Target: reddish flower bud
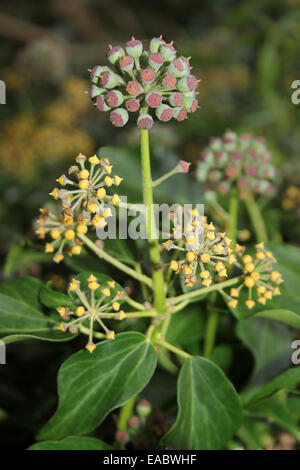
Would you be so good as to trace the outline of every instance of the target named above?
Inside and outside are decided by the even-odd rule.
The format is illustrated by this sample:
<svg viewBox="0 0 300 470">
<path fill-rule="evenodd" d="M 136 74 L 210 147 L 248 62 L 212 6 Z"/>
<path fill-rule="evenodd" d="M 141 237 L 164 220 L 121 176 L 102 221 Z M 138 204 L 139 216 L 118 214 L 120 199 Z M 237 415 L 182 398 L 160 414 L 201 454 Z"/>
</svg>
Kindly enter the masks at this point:
<svg viewBox="0 0 300 470">
<path fill-rule="evenodd" d="M 119 65 L 122 71 L 128 72 L 133 70 L 134 64 L 134 59 L 131 57 L 126 55 L 119 60 Z"/>
<path fill-rule="evenodd" d="M 229 166 L 225 168 L 225 173 L 227 177 L 232 178 L 236 177 L 238 173 L 238 171 L 237 167 L 233 165 L 229 165 Z"/>
<path fill-rule="evenodd" d="M 163 65 L 164 61 L 164 57 L 159 53 L 151 53 L 149 59 L 149 65 L 155 70 L 157 70 Z"/>
<path fill-rule="evenodd" d="M 151 413 L 151 406 L 149 402 L 148 401 L 144 399 L 138 403 L 136 408 L 139 415 L 140 416 L 145 418 L 146 417 Z"/>
<path fill-rule="evenodd" d="M 138 416 L 133 416 L 129 419 L 128 423 L 129 427 L 130 427 L 134 429 L 138 429 L 140 425 L 140 420 Z"/>
<path fill-rule="evenodd" d="M 130 112 L 135 112 L 139 110 L 140 106 L 140 105 L 139 101 L 133 98 L 129 98 L 125 103 L 126 109 Z"/>
<path fill-rule="evenodd" d="M 171 44 L 165 44 L 167 43 L 160 45 L 159 52 L 161 53 L 165 60 L 166 61 L 170 62 L 175 59 L 176 55 L 176 52 L 174 48 Z"/>
<path fill-rule="evenodd" d="M 151 39 L 149 48 L 151 53 L 157 53 L 159 50 L 160 46 L 164 45 L 165 43 L 165 42 L 161 37 L 159 38 L 153 38 Z"/>
<path fill-rule="evenodd" d="M 187 116 L 187 112 L 185 108 L 181 107 L 176 107 L 173 109 L 174 117 L 178 122 L 183 121 Z"/>
<path fill-rule="evenodd" d="M 97 65 L 93 67 L 90 73 L 90 78 L 93 83 L 98 83 L 98 80 L 102 73 L 105 71 L 106 71 L 110 69 L 106 66 L 101 66 Z"/>
<path fill-rule="evenodd" d="M 152 83 L 155 79 L 155 73 L 152 69 L 148 68 L 147 69 L 143 69 L 141 72 L 141 76 L 142 80 L 146 83 Z"/>
<path fill-rule="evenodd" d="M 148 105 L 149 106 L 153 108 L 158 108 L 162 103 L 162 96 L 160 93 L 153 91 L 155 92 L 149 92 L 146 96 L 145 100 Z"/>
<path fill-rule="evenodd" d="M 184 94 L 180 92 L 173 92 L 169 97 L 169 101 L 172 106 L 181 107 L 183 106 L 185 97 L 184 98 Z"/>
<path fill-rule="evenodd" d="M 97 109 L 100 111 L 107 111 L 111 109 L 106 103 L 103 95 L 99 95 L 96 101 Z"/>
<path fill-rule="evenodd" d="M 110 90 L 106 95 L 105 100 L 108 106 L 113 107 L 113 108 L 118 107 L 122 104 L 124 100 L 124 96 L 123 95 L 120 91 L 116 90 Z"/>
<path fill-rule="evenodd" d="M 140 115 L 137 121 L 137 125 L 140 129 L 147 130 L 151 129 L 153 125 L 153 121 L 152 117 L 148 114 L 146 113 L 144 113 Z"/>
<path fill-rule="evenodd" d="M 176 77 L 172 74 L 168 74 L 164 77 L 163 82 L 163 84 L 168 88 L 174 88 L 176 85 L 177 80 Z"/>
<path fill-rule="evenodd" d="M 189 74 L 189 69 L 184 61 L 183 61 L 179 58 L 175 58 L 173 62 L 169 65 L 168 70 L 171 73 L 175 75 L 175 77 L 180 78 L 185 76 Z"/>
<path fill-rule="evenodd" d="M 116 47 L 110 47 L 110 48 L 107 53 L 107 57 L 110 63 L 115 64 L 119 59 L 125 55 L 125 52 L 123 48 L 119 46 L 114 46 Z"/>
<path fill-rule="evenodd" d="M 236 162 L 241 161 L 243 157 L 242 153 L 238 151 L 235 151 L 230 153 L 230 157 L 232 160 Z"/>
<path fill-rule="evenodd" d="M 90 86 L 89 92 L 89 96 L 91 99 L 95 98 L 105 92 L 106 92 L 106 90 L 97 86 L 94 84 Z"/>
<path fill-rule="evenodd" d="M 158 119 L 164 122 L 167 122 L 172 119 L 173 115 L 173 110 L 170 106 L 163 104 L 161 104 L 156 110 L 156 115 Z"/>
<path fill-rule="evenodd" d="M 127 122 L 129 118 L 128 113 L 125 109 L 119 108 L 110 113 L 110 120 L 112 124 L 116 127 L 123 127 Z"/>
<path fill-rule="evenodd" d="M 237 183 L 238 188 L 240 189 L 244 189 L 248 188 L 249 184 L 249 180 L 248 180 L 244 178 L 240 178 Z"/>
<path fill-rule="evenodd" d="M 194 91 L 198 86 L 198 81 L 194 75 L 189 75 L 189 76 L 179 79 L 177 85 L 178 89 L 183 92 Z"/>
<path fill-rule="evenodd" d="M 109 89 L 111 89 L 121 84 L 124 84 L 122 77 L 115 73 L 109 70 L 108 71 L 104 71 L 101 76 L 101 85 L 106 88 Z"/>
<path fill-rule="evenodd" d="M 136 81 L 129 81 L 126 87 L 126 89 L 129 95 L 135 96 L 141 93 L 142 93 L 143 90 L 140 84 Z"/>
<path fill-rule="evenodd" d="M 132 39 L 132 40 L 127 42 L 126 45 L 126 50 L 127 54 L 135 59 L 138 59 L 141 55 L 143 51 L 143 47 L 142 42 L 133 38 Z"/>
<path fill-rule="evenodd" d="M 191 163 L 183 160 L 180 160 L 180 161 L 176 168 L 177 168 L 180 173 L 188 173 L 190 165 L 191 165 Z"/>
<path fill-rule="evenodd" d="M 228 193 L 230 188 L 229 184 L 225 182 L 223 182 L 219 184 L 217 188 L 220 193 L 224 195 Z"/>
<path fill-rule="evenodd" d="M 254 176 L 252 177 L 256 176 L 257 172 L 257 168 L 253 165 L 248 165 L 250 166 L 247 166 L 245 170 L 247 175 L 250 176 Z"/>
<path fill-rule="evenodd" d="M 117 430 L 116 434 L 115 435 L 115 439 L 118 444 L 124 444 L 128 442 L 129 438 L 129 437 L 126 431 L 122 430 Z"/>
</svg>

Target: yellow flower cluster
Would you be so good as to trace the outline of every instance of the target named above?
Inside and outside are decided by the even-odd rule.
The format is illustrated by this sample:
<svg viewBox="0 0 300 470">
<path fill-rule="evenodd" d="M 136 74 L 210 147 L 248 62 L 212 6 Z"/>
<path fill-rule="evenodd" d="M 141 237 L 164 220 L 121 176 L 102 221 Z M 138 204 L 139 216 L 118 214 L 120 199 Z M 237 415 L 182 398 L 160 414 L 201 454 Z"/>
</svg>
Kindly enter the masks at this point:
<svg viewBox="0 0 300 470">
<path fill-rule="evenodd" d="M 54 162 L 70 158 L 78 148 L 85 148 L 88 153 L 93 151 L 94 143 L 88 134 L 83 130 L 79 129 L 76 124 L 89 110 L 90 102 L 84 91 L 88 88 L 85 80 L 71 77 L 63 83 L 60 97 L 41 109 L 36 115 L 26 114 L 19 115 L 8 121 L 2 128 L 2 137 L 0 145 L 0 163 L 6 172 L 23 180 L 32 179 L 38 176 L 42 165 L 46 166 Z"/>
<path fill-rule="evenodd" d="M 282 202 L 282 206 L 284 210 L 289 211 L 296 209 L 300 210 L 300 188 L 299 188 L 295 186 L 290 186 L 286 191 Z"/>
<path fill-rule="evenodd" d="M 58 307 L 57 310 L 62 320 L 59 327 L 62 332 L 69 331 L 73 333 L 77 333 L 79 327 L 85 328 L 84 323 L 89 322 L 89 339 L 86 348 L 91 354 L 96 346 L 93 341 L 94 331 L 94 324 L 97 322 L 105 334 L 107 339 L 114 339 L 115 335 L 114 331 L 107 328 L 103 321 L 108 319 L 122 320 L 127 316 L 120 308 L 120 303 L 124 297 L 124 291 L 112 292 L 116 287 L 115 281 L 107 281 L 105 285 L 101 285 L 93 274 L 88 277 L 88 288 L 87 292 L 83 292 L 80 287 L 80 281 L 76 279 L 72 279 L 68 289 L 70 294 L 75 294 L 76 298 L 76 307 L 72 311 L 66 307 Z"/>
<path fill-rule="evenodd" d="M 166 250 L 176 249 L 185 253 L 185 259 L 177 261 L 173 259 L 170 264 L 170 268 L 176 273 L 183 272 L 186 287 L 191 287 L 196 284 L 199 280 L 204 287 L 209 287 L 213 283 L 212 270 L 219 278 L 223 279 L 227 277 L 227 271 L 225 263 L 232 265 L 235 261 L 235 257 L 230 246 L 231 240 L 227 237 L 225 233 L 218 232 L 215 226 L 211 223 L 207 223 L 206 217 L 200 216 L 195 209 L 191 213 L 191 223 L 186 228 L 183 233 L 182 239 L 178 241 L 178 233 L 182 230 L 182 226 L 175 226 L 173 230 L 174 237 L 163 244 Z"/>
<path fill-rule="evenodd" d="M 100 159 L 95 155 L 88 158 L 84 155 L 80 153 L 75 160 L 75 164 L 70 167 L 68 171 L 68 176 L 63 174 L 57 180 L 63 188 L 60 189 L 55 187 L 50 194 L 62 204 L 58 215 L 50 213 L 46 208 L 40 209 L 41 213 L 38 223 L 37 235 L 43 240 L 48 233 L 53 242 L 46 243 L 45 250 L 49 253 L 54 253 L 54 261 L 58 263 L 63 260 L 64 256 L 63 252 L 66 247 L 68 248 L 67 254 L 72 255 L 80 254 L 82 242 L 78 239 L 78 234 L 85 235 L 89 226 L 104 228 L 107 224 L 106 219 L 112 215 L 111 208 L 106 204 L 119 205 L 119 197 L 116 193 L 111 196 L 107 194 L 107 189 L 113 185 L 117 186 L 121 183 L 122 178 L 116 175 L 112 177 L 112 166 L 107 158 Z"/>
<path fill-rule="evenodd" d="M 263 243 L 256 244 L 256 251 L 255 255 L 244 254 L 245 248 L 241 246 L 237 245 L 235 249 L 236 254 L 241 258 L 240 267 L 243 271 L 242 282 L 238 287 L 231 288 L 230 295 L 223 293 L 227 300 L 228 305 L 232 308 L 235 308 L 238 304 L 238 299 L 243 288 L 247 288 L 248 292 L 248 297 L 244 304 L 250 309 L 254 307 L 256 302 L 263 305 L 274 296 L 280 295 L 280 291 L 279 286 L 283 281 L 282 277 L 279 271 L 273 269 L 273 266 L 276 261 L 271 251 L 266 250 Z"/>
</svg>

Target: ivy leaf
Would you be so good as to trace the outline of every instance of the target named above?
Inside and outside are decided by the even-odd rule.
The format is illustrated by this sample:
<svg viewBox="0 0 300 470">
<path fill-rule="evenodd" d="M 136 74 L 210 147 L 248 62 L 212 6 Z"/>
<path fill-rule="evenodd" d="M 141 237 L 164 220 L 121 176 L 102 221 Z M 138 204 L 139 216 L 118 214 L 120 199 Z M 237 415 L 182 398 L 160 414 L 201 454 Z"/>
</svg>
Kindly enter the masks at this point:
<svg viewBox="0 0 300 470">
<path fill-rule="evenodd" d="M 282 374 L 277 377 L 262 388 L 254 393 L 250 396 L 246 397 L 244 401 L 245 406 L 249 407 L 253 406 L 262 401 L 272 396 L 278 392 L 283 390 L 290 391 L 295 390 L 300 383 L 300 367 L 295 367 L 286 371 Z"/>
<path fill-rule="evenodd" d="M 49 308 L 56 309 L 61 306 L 64 307 L 74 308 L 75 305 L 74 302 L 70 296 L 59 292 L 51 288 L 51 281 L 50 281 L 40 289 L 40 300 L 42 304 Z"/>
<path fill-rule="evenodd" d="M 58 389 L 59 401 L 58 408 L 54 415 L 38 434 L 38 440 L 61 439 L 72 434 L 80 435 L 85 434 L 93 430 L 102 422 L 109 412 L 121 406 L 132 397 L 137 394 L 147 385 L 155 370 L 157 358 L 153 346 L 147 341 L 145 336 L 136 332 L 125 332 L 117 335 L 115 340 L 108 340 L 98 344 L 92 355 L 87 351 L 79 351 L 64 362 L 59 371 L 58 378 Z"/>
<path fill-rule="evenodd" d="M 37 279 L 32 277 L 24 277 L 0 284 L 0 338 L 7 343 L 30 338 L 52 341 L 65 341 L 74 338 L 74 334 L 63 333 L 58 330 L 58 322 L 44 315 L 40 310 L 39 297 L 39 293 L 44 284 Z"/>
<path fill-rule="evenodd" d="M 50 261 L 51 259 L 50 255 L 45 253 L 44 251 L 40 251 L 42 247 L 32 247 L 28 246 L 28 242 L 23 241 L 18 244 L 14 245 L 9 249 L 3 269 L 3 273 L 6 277 L 10 276 L 13 272 L 18 271 L 26 271 L 29 267 L 35 263 Z"/>
<path fill-rule="evenodd" d="M 112 449 L 109 445 L 102 441 L 98 439 L 89 437 L 76 437 L 71 436 L 64 439 L 60 441 L 45 441 L 37 443 L 29 447 L 28 450 L 110 450 Z"/>
<path fill-rule="evenodd" d="M 213 450 L 222 449 L 238 428 L 242 419 L 242 410 L 239 398 L 233 386 L 221 370 L 211 362 L 199 356 L 195 356 L 186 359 L 179 375 L 178 384 L 178 415 L 176 421 L 167 434 L 163 437 L 162 442 L 176 449 L 207 450 Z"/>
</svg>

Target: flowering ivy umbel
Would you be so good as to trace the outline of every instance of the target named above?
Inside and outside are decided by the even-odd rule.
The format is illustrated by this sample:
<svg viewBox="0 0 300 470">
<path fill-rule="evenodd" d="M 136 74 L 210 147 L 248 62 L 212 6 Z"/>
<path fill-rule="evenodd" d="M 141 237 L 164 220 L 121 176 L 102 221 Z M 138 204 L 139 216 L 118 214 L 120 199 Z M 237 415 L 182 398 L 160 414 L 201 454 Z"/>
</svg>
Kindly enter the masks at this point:
<svg viewBox="0 0 300 470">
<path fill-rule="evenodd" d="M 68 175 L 63 174 L 57 180 L 60 186 L 53 189 L 50 194 L 60 204 L 55 214 L 47 208 L 40 209 L 40 217 L 38 221 L 38 228 L 36 232 L 39 238 L 43 239 L 48 235 L 50 239 L 45 246 L 45 251 L 53 254 L 54 261 L 58 263 L 63 260 L 65 251 L 68 255 L 77 255 L 81 253 L 82 242 L 77 238 L 77 234 L 86 234 L 89 227 L 105 227 L 107 223 L 106 219 L 112 215 L 110 205 L 118 206 L 120 197 L 116 193 L 112 195 L 107 194 L 107 189 L 120 184 L 123 179 L 117 175 L 112 176 L 112 166 L 107 158 L 99 158 L 95 155 L 88 157 L 80 153 L 75 160 L 75 164 L 71 165 L 68 171 Z"/>
<path fill-rule="evenodd" d="M 69 294 L 74 300 L 75 305 L 74 310 L 63 306 L 56 308 L 62 320 L 59 327 L 62 332 L 69 331 L 76 334 L 78 327 L 85 328 L 85 324 L 88 324 L 88 334 L 89 338 L 86 347 L 87 350 L 92 353 L 96 347 L 93 340 L 94 332 L 96 324 L 102 329 L 107 339 L 114 339 L 116 333 L 105 325 L 105 320 L 122 320 L 127 316 L 120 308 L 121 302 L 124 300 L 125 294 L 123 290 L 117 290 L 118 288 L 115 281 L 107 279 L 104 283 L 100 283 L 97 277 L 92 274 L 82 283 L 80 280 L 75 278 L 71 280 L 68 290 Z"/>
<path fill-rule="evenodd" d="M 141 129 L 151 129 L 154 115 L 159 121 L 166 122 L 173 118 L 178 121 L 182 121 L 187 117 L 187 113 L 195 112 L 198 106 L 197 94 L 196 90 L 199 82 L 195 76 L 191 74 L 190 59 L 183 56 L 177 56 L 173 43 L 166 43 L 161 37 L 150 39 L 149 50 L 145 50 L 141 41 L 134 38 L 127 42 L 125 48 L 120 46 L 110 47 L 107 53 L 107 58 L 112 67 L 96 65 L 90 72 L 90 76 L 92 83 L 89 93 L 91 98 L 99 111 L 110 111 L 110 122 L 117 127 L 123 127 L 128 121 L 129 115 L 138 112 L 137 126 Z"/>
<path fill-rule="evenodd" d="M 232 131 L 228 131 L 220 138 L 212 138 L 209 145 L 205 148 L 201 155 L 201 159 L 198 164 L 197 173 L 197 177 L 201 182 L 205 182 L 206 190 L 216 190 L 221 194 L 227 194 L 232 187 L 236 186 L 239 192 L 241 198 L 246 197 L 249 189 L 255 194 L 272 194 L 275 189 L 274 183 L 277 174 L 277 170 L 272 163 L 272 155 L 270 151 L 267 147 L 262 137 L 255 137 L 250 134 L 242 134 L 238 135 Z"/>
</svg>

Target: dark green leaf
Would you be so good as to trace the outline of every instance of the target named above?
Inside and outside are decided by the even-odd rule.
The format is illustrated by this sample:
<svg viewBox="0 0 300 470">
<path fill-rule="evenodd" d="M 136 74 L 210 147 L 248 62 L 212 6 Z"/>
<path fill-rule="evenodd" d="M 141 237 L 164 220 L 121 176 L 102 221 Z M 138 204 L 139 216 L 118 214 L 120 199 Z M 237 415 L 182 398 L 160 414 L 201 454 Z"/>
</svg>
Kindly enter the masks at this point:
<svg viewBox="0 0 300 470">
<path fill-rule="evenodd" d="M 186 360 L 181 370 L 178 381 L 178 415 L 175 423 L 161 441 L 175 449 L 211 450 L 223 448 L 238 428 L 242 418 L 242 411 L 239 398 L 232 384 L 218 367 L 204 358 L 195 356 Z"/>
<path fill-rule="evenodd" d="M 29 447 L 28 450 L 108 450 L 113 449 L 109 445 L 102 441 L 101 440 L 89 437 L 68 437 L 64 439 L 59 441 L 46 441 L 37 443 Z"/>
<path fill-rule="evenodd" d="M 6 258 L 5 264 L 3 270 L 4 276 L 10 276 L 13 272 L 25 270 L 33 264 L 40 262 L 50 261 L 51 259 L 50 255 L 37 249 L 41 247 L 33 249 L 26 246 L 26 242 L 21 242 L 20 244 L 14 245 L 10 248 Z"/>
<path fill-rule="evenodd" d="M 115 287 L 113 288 L 108 285 L 108 282 L 112 282 L 113 280 L 112 278 L 104 274 L 92 271 L 87 272 L 85 271 L 74 276 L 74 279 L 80 280 L 80 287 L 81 291 L 88 291 L 88 278 L 91 274 L 96 277 L 99 284 L 103 287 L 109 287 L 111 294 L 110 296 L 104 299 L 103 304 L 111 301 L 119 292 L 123 292 L 124 298 L 119 300 L 120 305 L 126 298 L 127 294 L 124 288 L 115 281 Z M 95 300 L 102 296 L 100 288 L 95 291 Z M 77 300 L 77 296 L 75 292 L 70 292 L 71 297 L 75 300 Z"/>
<path fill-rule="evenodd" d="M 57 411 L 50 420 L 42 429 L 38 435 L 38 439 L 60 439 L 72 434 L 80 435 L 88 433 L 98 426 L 110 411 L 121 406 L 133 396 L 140 392 L 146 385 L 152 376 L 156 366 L 156 353 L 153 347 L 142 334 L 135 332 L 127 332 L 117 335 L 115 340 L 108 340 L 98 344 L 92 355 L 87 351 L 80 351 L 72 356 L 61 366 L 58 376 L 58 388 L 59 402 Z"/>
<path fill-rule="evenodd" d="M 40 300 L 45 307 L 56 309 L 61 306 L 72 308 L 74 308 L 74 302 L 70 296 L 59 292 L 54 290 L 51 286 L 51 282 L 49 282 L 41 288 L 40 293 Z"/>
</svg>

